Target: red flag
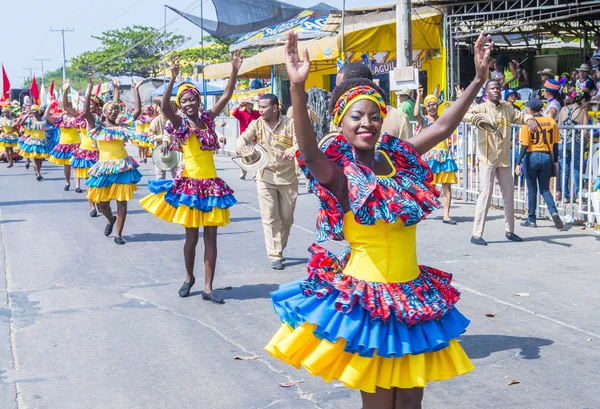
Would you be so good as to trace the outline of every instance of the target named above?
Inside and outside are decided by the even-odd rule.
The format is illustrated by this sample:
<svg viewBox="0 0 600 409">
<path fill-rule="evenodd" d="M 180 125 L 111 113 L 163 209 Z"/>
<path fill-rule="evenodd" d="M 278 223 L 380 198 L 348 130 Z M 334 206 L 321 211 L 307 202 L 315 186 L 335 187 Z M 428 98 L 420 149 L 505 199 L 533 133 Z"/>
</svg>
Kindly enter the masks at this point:
<svg viewBox="0 0 600 409">
<path fill-rule="evenodd" d="M 54 79 L 51 84 L 49 92 L 51 100 L 52 101 L 56 100 L 55 99 L 55 94 L 54 96 L 55 90 L 55 84 Z"/>
<path fill-rule="evenodd" d="M 30 92 L 33 100 L 33 103 L 39 106 L 41 106 L 39 89 L 37 85 L 36 79 L 34 74 L 30 88 Z"/>
<path fill-rule="evenodd" d="M 7 75 L 3 65 L 2 63 L 2 67 L 3 87 L 3 93 L 0 99 L 6 100 L 10 100 L 10 82 Z"/>
<path fill-rule="evenodd" d="M 101 87 L 102 83 L 100 80 L 97 88 L 96 93 L 96 94 L 94 95 L 99 96 L 101 92 Z"/>
</svg>

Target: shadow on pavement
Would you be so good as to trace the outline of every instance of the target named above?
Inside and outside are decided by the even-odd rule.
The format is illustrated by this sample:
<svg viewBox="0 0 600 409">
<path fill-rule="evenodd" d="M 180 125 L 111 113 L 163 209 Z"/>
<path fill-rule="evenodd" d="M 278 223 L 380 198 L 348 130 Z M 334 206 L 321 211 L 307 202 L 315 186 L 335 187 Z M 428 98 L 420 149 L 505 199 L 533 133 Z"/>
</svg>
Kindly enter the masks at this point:
<svg viewBox="0 0 600 409">
<path fill-rule="evenodd" d="M 474 219 L 474 217 L 457 216 L 451 216 L 453 215 L 449 216 L 458 223 L 473 223 Z M 488 215 L 486 218 L 486 221 L 504 219 L 504 215 L 496 215 L 492 216 Z M 434 220 L 441 221 L 443 220 L 443 216 L 437 216 L 433 217 L 430 217 L 425 220 Z"/>
<path fill-rule="evenodd" d="M 471 359 L 479 359 L 487 357 L 496 352 L 516 349 L 520 349 L 520 356 L 524 359 L 539 359 L 541 348 L 552 344 L 555 342 L 548 339 L 529 337 L 508 336 L 500 335 L 462 335 L 459 339 L 461 345 L 467 354 Z"/>
<path fill-rule="evenodd" d="M 231 217 L 230 220 L 232 223 L 235 222 L 239 222 L 257 220 L 261 220 L 260 216 L 255 216 L 257 217 Z"/>
<path fill-rule="evenodd" d="M 286 261 L 283 263 L 285 267 L 289 267 L 297 265 L 306 264 L 308 263 L 309 259 L 307 258 L 286 258 Z"/>
<path fill-rule="evenodd" d="M 0 220 L 0 224 L 7 224 L 12 223 L 23 222 L 26 220 L 22 219 L 16 219 L 12 220 Z"/>
<path fill-rule="evenodd" d="M 275 290 L 280 286 L 277 284 L 255 284 L 251 285 L 245 285 L 238 287 L 214 288 L 226 301 L 229 299 L 241 300 L 262 299 L 266 299 L 270 298 L 270 293 Z M 204 291 L 192 291 L 189 296 L 200 296 Z"/>
<path fill-rule="evenodd" d="M 592 237 L 596 239 L 596 240 L 600 240 L 600 235 L 588 234 L 580 233 L 582 234 L 562 234 L 542 236 L 527 237 L 523 237 L 524 242 L 537 241 L 541 241 L 550 244 L 566 247 L 571 247 L 574 245 L 571 243 L 567 243 L 556 241 L 558 239 L 580 238 L 583 237 Z M 498 244 L 515 243 L 508 240 L 504 240 L 500 241 L 488 241 L 488 244 Z"/>
<path fill-rule="evenodd" d="M 176 234 L 154 233 L 144 233 L 140 234 L 135 234 L 127 236 L 127 240 L 131 242 L 153 242 L 176 241 L 181 241 L 185 240 L 185 234 Z"/>
</svg>

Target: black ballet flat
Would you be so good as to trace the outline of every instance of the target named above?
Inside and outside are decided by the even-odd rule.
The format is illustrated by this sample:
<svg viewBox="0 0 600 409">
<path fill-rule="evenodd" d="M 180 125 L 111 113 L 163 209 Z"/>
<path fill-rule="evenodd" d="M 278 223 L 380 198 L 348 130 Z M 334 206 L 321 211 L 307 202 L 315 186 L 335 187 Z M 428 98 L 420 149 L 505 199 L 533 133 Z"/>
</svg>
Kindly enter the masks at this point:
<svg viewBox="0 0 600 409">
<path fill-rule="evenodd" d="M 182 286 L 179 290 L 178 293 L 181 298 L 185 298 L 189 296 L 191 288 L 192 288 L 195 283 L 195 278 L 190 282 L 184 282 Z"/>
<path fill-rule="evenodd" d="M 7 166 L 7 168 L 11 168 L 15 165 L 11 164 Z"/>
<path fill-rule="evenodd" d="M 70 189 L 70 184 L 66 184 L 64 188 L 64 191 L 69 191 Z"/>
<path fill-rule="evenodd" d="M 76 188 L 75 191 L 77 193 L 83 193 L 83 192 L 81 188 Z"/>
<path fill-rule="evenodd" d="M 43 180 L 42 176 L 40 175 L 36 177 L 37 181 L 39 181 Z"/>
<path fill-rule="evenodd" d="M 98 213 L 96 209 L 93 209 L 90 213 L 90 217 L 94 218 L 97 217 L 98 217 Z"/>
<path fill-rule="evenodd" d="M 118 245 L 122 245 L 126 244 L 125 240 L 120 236 L 118 236 L 114 238 L 114 242 Z"/>
<path fill-rule="evenodd" d="M 224 299 L 214 291 L 210 293 L 203 292 L 202 295 L 202 299 L 206 301 L 209 301 L 215 304 L 223 304 L 225 303 Z"/>
<path fill-rule="evenodd" d="M 111 232 L 112 233 L 114 225 L 116 222 L 116 218 L 115 216 L 113 222 L 106 225 L 105 228 L 104 233 L 106 237 L 110 236 Z"/>
<path fill-rule="evenodd" d="M 28 169 L 29 169 L 30 165 L 30 163 L 26 163 L 25 168 Z"/>
<path fill-rule="evenodd" d="M 453 225 L 457 225 L 457 222 L 455 220 L 451 219 L 444 219 L 443 222 L 445 224 Z"/>
</svg>

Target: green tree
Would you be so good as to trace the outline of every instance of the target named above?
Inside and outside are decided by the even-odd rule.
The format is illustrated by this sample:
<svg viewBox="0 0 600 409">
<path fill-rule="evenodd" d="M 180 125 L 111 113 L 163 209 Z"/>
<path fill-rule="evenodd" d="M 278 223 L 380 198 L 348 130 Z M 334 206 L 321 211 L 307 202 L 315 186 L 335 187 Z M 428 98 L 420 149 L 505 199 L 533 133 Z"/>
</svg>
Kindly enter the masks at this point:
<svg viewBox="0 0 600 409">
<path fill-rule="evenodd" d="M 160 61 L 166 44 L 166 49 L 170 50 L 178 48 L 188 39 L 184 36 L 176 35 L 170 32 L 166 34 L 166 42 L 162 30 L 150 27 L 135 25 L 131 27 L 104 32 L 99 36 L 91 36 L 101 42 L 101 46 L 97 50 L 85 52 L 72 59 L 72 68 L 77 71 L 92 72 L 107 76 L 135 76 L 146 77 L 158 75 L 161 71 Z"/>
</svg>

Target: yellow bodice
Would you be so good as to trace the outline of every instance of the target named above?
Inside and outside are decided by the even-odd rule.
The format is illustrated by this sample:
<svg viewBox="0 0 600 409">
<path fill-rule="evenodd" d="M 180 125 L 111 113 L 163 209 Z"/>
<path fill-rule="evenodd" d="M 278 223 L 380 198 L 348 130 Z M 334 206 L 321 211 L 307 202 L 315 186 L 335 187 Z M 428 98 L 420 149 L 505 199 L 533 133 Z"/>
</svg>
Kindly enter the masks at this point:
<svg viewBox="0 0 600 409">
<path fill-rule="evenodd" d="M 80 142 L 80 138 L 79 131 L 75 128 L 61 128 L 60 131 L 60 144 L 79 144 Z"/>
<path fill-rule="evenodd" d="M 41 140 L 45 139 L 45 131 L 41 130 L 29 130 L 28 132 L 30 136 L 34 139 L 38 139 Z"/>
<path fill-rule="evenodd" d="M 191 135 L 188 139 L 186 144 L 181 144 L 184 160 L 184 170 L 182 176 L 191 178 L 202 179 L 217 178 L 217 174 L 214 162 L 214 152 L 201 150 L 201 146 L 200 143 L 195 135 Z"/>
<path fill-rule="evenodd" d="M 15 127 L 11 126 L 2 126 L 2 130 L 4 134 L 11 135 L 17 135 L 17 131 L 16 131 Z"/>
<path fill-rule="evenodd" d="M 444 140 L 437 144 L 432 150 L 447 150 L 449 149 L 447 139 L 444 139 Z"/>
<path fill-rule="evenodd" d="M 87 131 L 86 134 L 82 134 L 81 136 L 81 140 L 80 149 L 87 150 L 98 150 L 98 149 L 95 145 L 94 147 L 94 142 L 91 138 L 87 136 Z"/>
<path fill-rule="evenodd" d="M 125 144 L 124 140 L 115 139 L 107 141 L 101 140 L 97 141 L 98 146 L 99 150 L 99 161 L 120 160 L 126 158 L 128 154 L 125 148 Z"/>
<path fill-rule="evenodd" d="M 407 227 L 399 220 L 392 224 L 388 224 L 383 220 L 378 220 L 375 225 L 362 225 L 355 221 L 353 212 L 349 212 L 344 215 L 344 222 L 343 233 L 351 248 L 351 254 L 350 259 L 343 273 L 362 280 L 374 282 L 404 282 L 413 280 L 419 276 L 420 272 L 418 264 L 416 246 L 416 225 Z"/>
</svg>

